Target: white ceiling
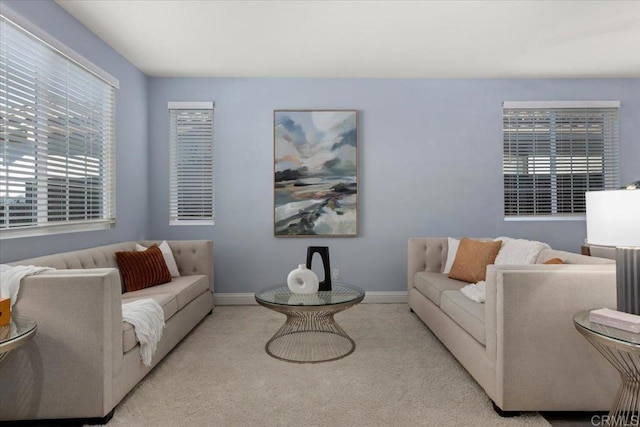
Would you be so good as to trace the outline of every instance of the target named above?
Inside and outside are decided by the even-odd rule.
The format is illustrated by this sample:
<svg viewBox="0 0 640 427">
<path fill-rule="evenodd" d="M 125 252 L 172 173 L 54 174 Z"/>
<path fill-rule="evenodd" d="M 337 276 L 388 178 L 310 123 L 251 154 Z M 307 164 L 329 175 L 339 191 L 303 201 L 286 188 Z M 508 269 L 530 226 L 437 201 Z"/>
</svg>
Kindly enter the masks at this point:
<svg viewBox="0 0 640 427">
<path fill-rule="evenodd" d="M 640 77 L 640 1 L 557 0 L 553 1 L 504 0 L 500 1 L 344 1 L 265 0 L 261 1 L 175 0 L 140 1 L 134 0 L 56 0 L 56 2 L 146 74 L 154 76 L 217 77 L 452 77 L 456 78 L 489 77 Z"/>
</svg>

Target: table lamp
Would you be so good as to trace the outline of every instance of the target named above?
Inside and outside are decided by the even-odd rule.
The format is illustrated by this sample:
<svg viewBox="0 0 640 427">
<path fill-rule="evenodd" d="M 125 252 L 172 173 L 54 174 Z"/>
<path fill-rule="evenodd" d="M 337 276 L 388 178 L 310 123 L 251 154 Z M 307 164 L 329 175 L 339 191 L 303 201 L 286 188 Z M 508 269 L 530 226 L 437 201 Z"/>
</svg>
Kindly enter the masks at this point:
<svg viewBox="0 0 640 427">
<path fill-rule="evenodd" d="M 616 274 L 617 310 L 633 314 L 640 315 L 640 187 L 638 181 L 622 189 L 601 191 L 586 192 L 586 208 L 587 242 L 590 245 L 611 246 L 616 248 Z"/>
</svg>

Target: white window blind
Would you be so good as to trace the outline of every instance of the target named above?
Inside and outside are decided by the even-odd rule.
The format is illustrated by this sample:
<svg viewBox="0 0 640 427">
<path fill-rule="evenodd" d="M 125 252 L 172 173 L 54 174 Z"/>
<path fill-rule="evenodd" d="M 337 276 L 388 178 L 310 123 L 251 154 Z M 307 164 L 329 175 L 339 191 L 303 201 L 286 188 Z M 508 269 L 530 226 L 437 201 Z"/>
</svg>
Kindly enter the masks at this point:
<svg viewBox="0 0 640 427">
<path fill-rule="evenodd" d="M 583 217 L 585 210 L 585 191 L 617 188 L 619 184 L 618 135 L 618 112 L 619 102 L 555 102 L 551 103 L 537 102 L 505 102 L 503 110 L 503 152 L 504 212 L 507 219 L 552 217 L 551 218 Z"/>
<path fill-rule="evenodd" d="M 115 97 L 117 81 L 111 77 L 109 83 L 95 72 L 66 54 L 71 51 L 51 38 L 46 42 L 5 16 L 3 11 L 0 22 L 0 229 L 4 237 L 16 237 L 66 231 L 106 228 L 115 223 Z"/>
<path fill-rule="evenodd" d="M 213 154 L 213 102 L 169 102 L 170 137 L 170 225 L 191 225 L 214 224 L 214 185 Z"/>
</svg>

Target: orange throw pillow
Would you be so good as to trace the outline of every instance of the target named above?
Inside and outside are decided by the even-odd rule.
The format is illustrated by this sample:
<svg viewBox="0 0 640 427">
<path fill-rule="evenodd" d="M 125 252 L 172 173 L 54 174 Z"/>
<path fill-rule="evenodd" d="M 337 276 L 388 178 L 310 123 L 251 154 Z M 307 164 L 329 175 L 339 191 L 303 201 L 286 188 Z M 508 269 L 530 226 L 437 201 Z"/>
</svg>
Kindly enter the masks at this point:
<svg viewBox="0 0 640 427">
<path fill-rule="evenodd" d="M 486 266 L 493 263 L 502 245 L 502 241 L 490 241 L 484 242 L 467 238 L 463 238 L 460 242 L 453 265 L 448 277 L 472 283 L 476 283 L 485 280 L 486 276 Z"/>
<path fill-rule="evenodd" d="M 164 259 L 162 252 L 158 246 L 154 244 L 146 250 L 139 252 L 135 251 L 129 252 L 115 252 L 116 259 L 124 284 L 126 292 L 134 291 L 157 285 L 171 281 L 171 275 Z"/>
<path fill-rule="evenodd" d="M 562 259 L 558 258 L 552 258 L 544 262 L 544 264 L 564 264 L 564 262 Z"/>
</svg>

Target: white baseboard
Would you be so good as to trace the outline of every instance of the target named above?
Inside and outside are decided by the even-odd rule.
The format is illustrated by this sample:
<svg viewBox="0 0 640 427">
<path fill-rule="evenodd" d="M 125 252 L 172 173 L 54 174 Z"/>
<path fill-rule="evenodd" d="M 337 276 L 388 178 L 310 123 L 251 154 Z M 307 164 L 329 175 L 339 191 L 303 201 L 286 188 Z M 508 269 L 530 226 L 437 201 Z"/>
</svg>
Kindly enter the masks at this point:
<svg viewBox="0 0 640 427">
<path fill-rule="evenodd" d="M 365 293 L 365 297 L 362 303 L 376 303 L 380 304 L 385 303 L 407 303 L 408 299 L 407 295 L 407 291 L 370 291 Z"/>
<path fill-rule="evenodd" d="M 366 293 L 363 303 L 407 303 L 407 291 L 372 291 Z M 255 297 L 255 293 L 214 293 L 214 305 L 256 305 Z"/>
<path fill-rule="evenodd" d="M 214 290 L 214 305 L 257 305 L 254 293 L 216 293 Z"/>
</svg>

